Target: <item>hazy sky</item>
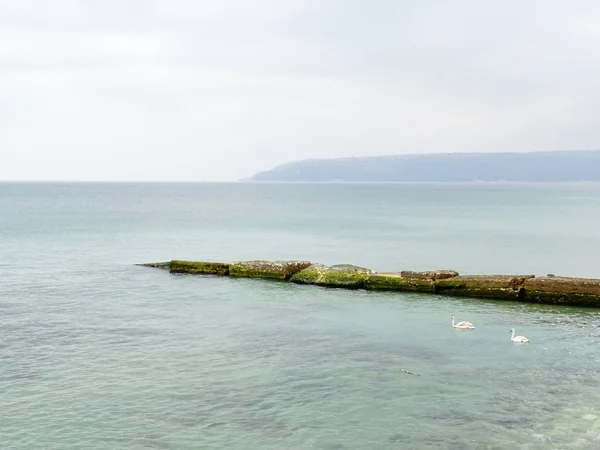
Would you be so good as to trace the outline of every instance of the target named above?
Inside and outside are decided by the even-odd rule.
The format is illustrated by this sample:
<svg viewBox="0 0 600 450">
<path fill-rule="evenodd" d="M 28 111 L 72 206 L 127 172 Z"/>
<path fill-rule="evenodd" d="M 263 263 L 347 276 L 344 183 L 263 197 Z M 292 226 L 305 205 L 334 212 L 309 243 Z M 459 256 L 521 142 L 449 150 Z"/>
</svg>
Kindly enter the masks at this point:
<svg viewBox="0 0 600 450">
<path fill-rule="evenodd" d="M 31 0 L 0 0 L 0 180 L 233 180 L 280 163 L 303 158 L 460 151 L 520 151 L 600 148 L 600 3 L 596 0 L 507 0 L 500 2 L 475 0 Z"/>
</svg>

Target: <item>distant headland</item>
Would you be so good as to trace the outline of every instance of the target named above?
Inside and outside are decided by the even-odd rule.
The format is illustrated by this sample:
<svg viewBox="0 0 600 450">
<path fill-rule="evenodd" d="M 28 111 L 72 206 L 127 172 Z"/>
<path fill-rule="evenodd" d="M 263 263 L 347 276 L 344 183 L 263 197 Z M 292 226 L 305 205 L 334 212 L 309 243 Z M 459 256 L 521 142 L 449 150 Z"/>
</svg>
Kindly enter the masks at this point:
<svg viewBox="0 0 600 450">
<path fill-rule="evenodd" d="M 563 182 L 600 181 L 600 150 L 570 150 L 521 153 L 454 153 L 412 154 L 366 157 L 326 159 L 313 159 L 286 163 L 239 181 L 266 182 L 470 182 L 476 181 L 487 182 Z"/>
</svg>

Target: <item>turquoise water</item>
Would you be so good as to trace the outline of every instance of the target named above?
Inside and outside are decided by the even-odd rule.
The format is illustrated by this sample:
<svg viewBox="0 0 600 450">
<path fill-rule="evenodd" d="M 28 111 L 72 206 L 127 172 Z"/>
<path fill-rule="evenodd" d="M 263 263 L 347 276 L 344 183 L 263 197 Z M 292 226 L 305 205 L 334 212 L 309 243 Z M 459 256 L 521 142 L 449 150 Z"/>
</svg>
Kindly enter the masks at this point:
<svg viewBox="0 0 600 450">
<path fill-rule="evenodd" d="M 334 290 L 272 282 L 177 275 L 132 264 L 173 258 L 192 259 L 305 258 L 329 264 L 353 263 L 381 270 L 450 268 L 466 273 L 515 272 L 600 277 L 600 185 L 435 184 L 297 185 L 261 184 L 0 184 L 0 449 L 423 449 L 446 448 L 469 449 L 600 449 L 600 311 L 403 294 Z M 473 331 L 451 329 L 450 315 L 477 325 Z M 512 344 L 508 331 L 512 327 L 532 341 L 527 345 Z"/>
</svg>

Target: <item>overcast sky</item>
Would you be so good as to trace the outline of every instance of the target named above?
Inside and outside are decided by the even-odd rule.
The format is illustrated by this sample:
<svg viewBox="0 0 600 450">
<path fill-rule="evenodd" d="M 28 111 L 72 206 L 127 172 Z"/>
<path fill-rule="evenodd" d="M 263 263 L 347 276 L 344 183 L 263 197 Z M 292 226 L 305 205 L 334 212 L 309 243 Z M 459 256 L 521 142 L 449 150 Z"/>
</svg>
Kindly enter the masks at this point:
<svg viewBox="0 0 600 450">
<path fill-rule="evenodd" d="M 600 4 L 598 0 L 508 0 L 498 2 L 475 0 L 65 0 L 0 0 L 0 180 L 233 180 L 295 159 L 406 153 L 596 149 L 600 147 Z"/>
</svg>

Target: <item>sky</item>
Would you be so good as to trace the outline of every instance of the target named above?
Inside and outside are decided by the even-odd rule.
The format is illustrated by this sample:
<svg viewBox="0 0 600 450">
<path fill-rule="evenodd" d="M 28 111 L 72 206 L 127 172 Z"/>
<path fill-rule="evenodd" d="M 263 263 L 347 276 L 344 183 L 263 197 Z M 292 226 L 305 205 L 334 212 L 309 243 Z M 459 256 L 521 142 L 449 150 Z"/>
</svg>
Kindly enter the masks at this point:
<svg viewBox="0 0 600 450">
<path fill-rule="evenodd" d="M 73 0 L 0 0 L 0 180 L 161 181 L 226 181 L 239 179 L 282 163 L 301 159 L 414 153 L 600 149 L 600 3 L 596 0 L 506 0 L 500 3 L 477 0 Z"/>
</svg>

